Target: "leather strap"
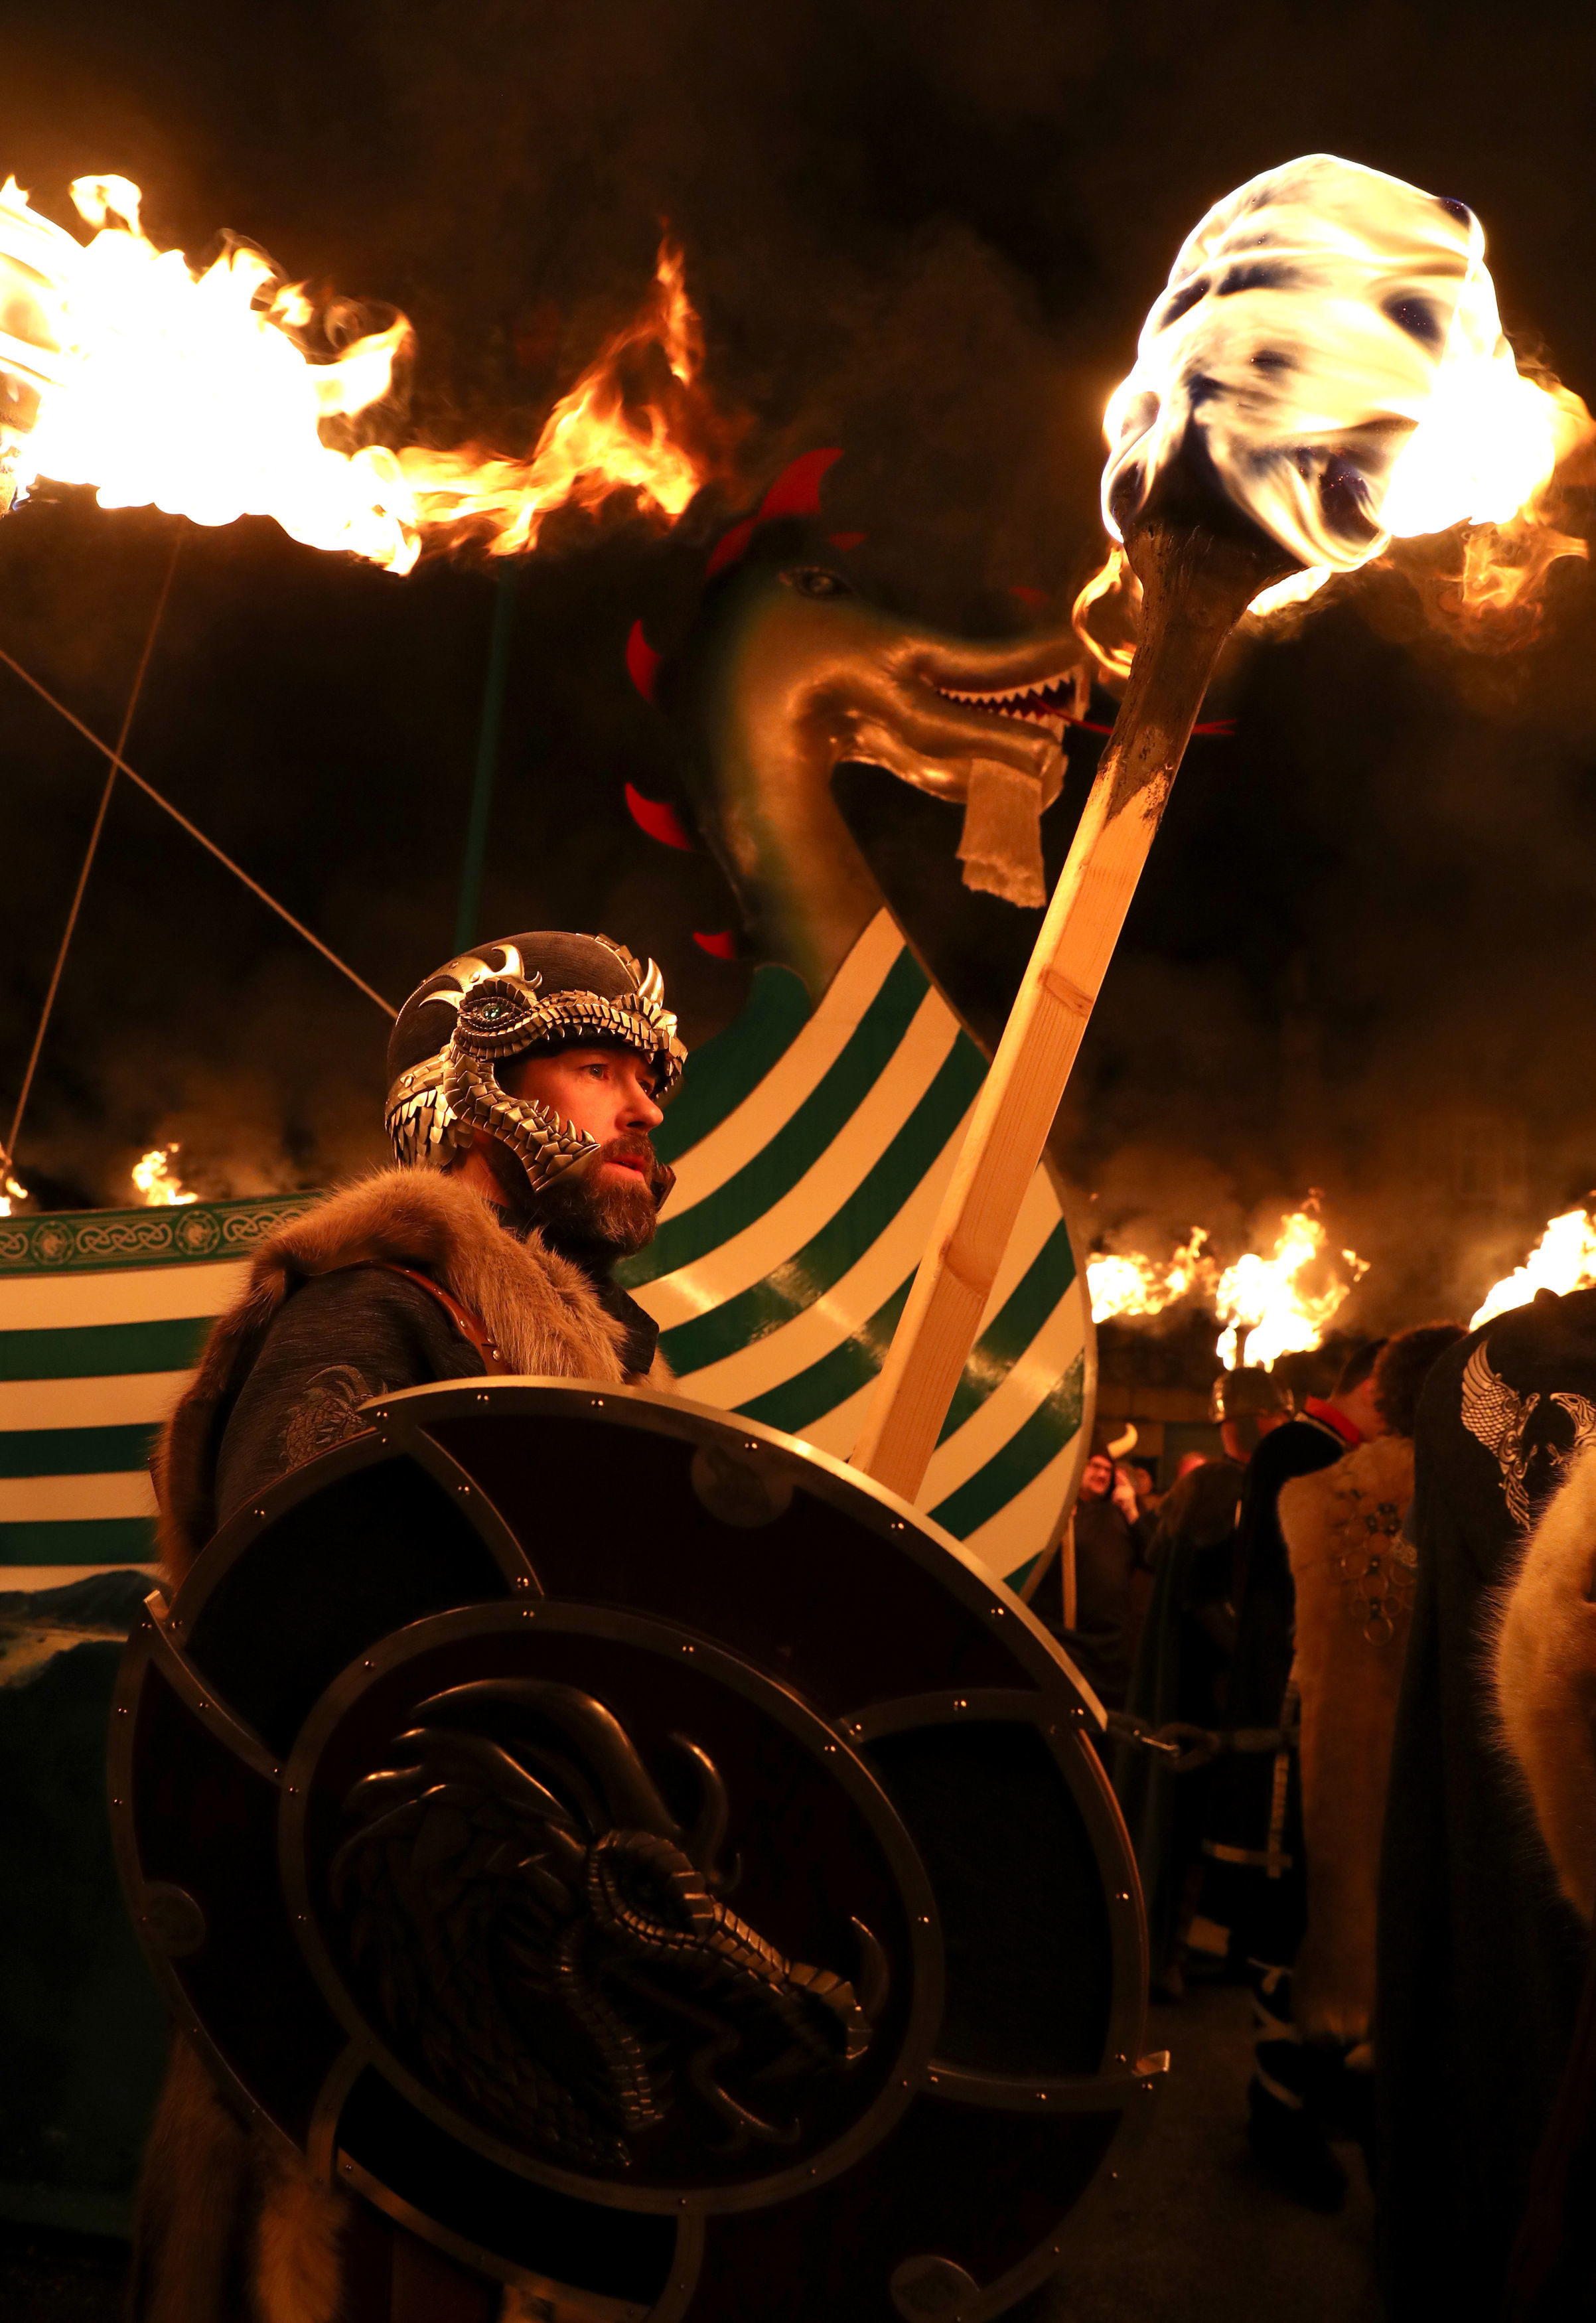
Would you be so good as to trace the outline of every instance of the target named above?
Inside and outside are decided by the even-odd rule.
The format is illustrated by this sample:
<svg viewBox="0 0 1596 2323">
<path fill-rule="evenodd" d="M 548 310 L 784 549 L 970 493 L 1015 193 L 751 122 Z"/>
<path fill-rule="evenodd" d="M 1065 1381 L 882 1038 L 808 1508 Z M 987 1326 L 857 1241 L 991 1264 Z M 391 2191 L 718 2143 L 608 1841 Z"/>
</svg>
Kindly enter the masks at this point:
<svg viewBox="0 0 1596 2323">
<path fill-rule="evenodd" d="M 456 1299 L 452 1293 L 427 1274 L 393 1262 L 372 1261 L 367 1262 L 380 1270 L 402 1277 L 427 1293 L 444 1310 L 456 1329 L 477 1352 L 486 1375 L 513 1375 L 511 1365 L 503 1358 L 481 1318 Z"/>
</svg>

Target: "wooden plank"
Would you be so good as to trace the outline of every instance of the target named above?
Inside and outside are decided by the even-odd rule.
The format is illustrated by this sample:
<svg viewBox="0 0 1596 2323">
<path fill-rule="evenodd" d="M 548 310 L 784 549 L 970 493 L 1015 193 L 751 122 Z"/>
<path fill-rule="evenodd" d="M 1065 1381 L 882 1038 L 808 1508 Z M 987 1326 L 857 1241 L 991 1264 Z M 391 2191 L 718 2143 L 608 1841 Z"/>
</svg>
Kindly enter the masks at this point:
<svg viewBox="0 0 1596 2323">
<path fill-rule="evenodd" d="M 967 1359 L 1029 1181 L 1039 1161 L 1215 666 L 1231 630 L 1252 597 L 1289 565 L 1275 545 L 1256 533 L 1216 534 L 1197 524 L 1154 519 L 1128 546 L 1144 592 L 1142 632 L 1124 700 L 995 1056 L 852 1457 L 855 1464 L 910 1501 L 915 1497 Z"/>
</svg>

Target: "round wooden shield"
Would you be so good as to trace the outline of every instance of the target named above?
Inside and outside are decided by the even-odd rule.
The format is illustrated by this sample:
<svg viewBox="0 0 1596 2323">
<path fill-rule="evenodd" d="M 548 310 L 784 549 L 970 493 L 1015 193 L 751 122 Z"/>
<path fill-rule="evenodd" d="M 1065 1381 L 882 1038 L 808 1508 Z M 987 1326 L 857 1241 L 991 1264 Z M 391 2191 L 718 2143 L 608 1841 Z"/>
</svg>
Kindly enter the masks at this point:
<svg viewBox="0 0 1596 2323">
<path fill-rule="evenodd" d="M 488 1382 L 419 1389 L 369 1407 L 372 1428 L 286 1479 L 221 1531 L 169 1608 L 157 1593 L 125 1656 L 113 1721 L 111 1795 L 118 1856 L 135 1922 L 179 2021 L 243 2114 L 275 2125 L 320 2172 L 471 2265 L 615 2319 L 857 2323 L 998 2314 L 1058 2263 L 1065 2217 L 1142 2124 L 1158 2061 L 1141 2057 L 1146 1941 L 1125 1836 L 1088 1737 L 1099 1713 L 1039 1624 L 927 1519 L 839 1464 L 771 1430 L 647 1391 Z"/>
</svg>

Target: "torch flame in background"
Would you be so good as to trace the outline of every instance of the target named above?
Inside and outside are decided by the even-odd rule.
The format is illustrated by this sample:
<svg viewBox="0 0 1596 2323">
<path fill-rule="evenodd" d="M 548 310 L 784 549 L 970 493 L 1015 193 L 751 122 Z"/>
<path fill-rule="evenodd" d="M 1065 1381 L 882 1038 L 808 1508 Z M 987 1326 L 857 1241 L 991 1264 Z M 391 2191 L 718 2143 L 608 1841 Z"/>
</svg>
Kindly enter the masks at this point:
<svg viewBox="0 0 1596 2323">
<path fill-rule="evenodd" d="M 29 1198 L 29 1190 L 7 1171 L 0 1168 L 0 1218 L 7 1218 L 14 1215 L 14 1204 Z"/>
<path fill-rule="evenodd" d="M 1596 1287 L 1596 1220 L 1582 1207 L 1559 1216 L 1549 1222 L 1542 1236 L 1523 1263 L 1492 1287 L 1471 1319 L 1470 1329 L 1475 1329 L 1499 1314 L 1529 1302 L 1543 1287 L 1560 1294 Z"/>
<path fill-rule="evenodd" d="M 322 426 L 367 414 L 391 393 L 396 359 L 414 343 L 405 317 L 357 339 L 330 360 L 314 360 L 304 343 L 316 309 L 256 249 L 234 245 L 197 275 L 178 250 L 159 251 L 141 228 L 139 188 L 121 178 L 78 179 L 71 197 L 94 234 L 86 245 L 41 216 L 10 179 L 0 194 L 0 470 L 8 481 L 0 508 L 40 479 L 93 487 L 105 508 L 151 504 L 209 527 L 264 514 L 307 546 L 350 552 L 403 574 L 435 537 L 452 542 L 464 530 L 500 555 L 529 549 L 550 511 L 571 501 L 591 508 L 615 491 L 633 491 L 643 507 L 677 517 L 711 469 L 695 383 L 701 352 L 696 318 L 685 295 L 680 253 L 665 245 L 647 302 L 554 411 L 530 459 L 518 462 L 472 445 L 447 451 L 374 443 L 347 453 L 323 439 Z M 658 400 L 634 410 L 630 391 L 641 356 L 656 344 L 669 380 Z"/>
<path fill-rule="evenodd" d="M 1368 1265 L 1349 1249 L 1340 1253 L 1351 1279 L 1343 1279 L 1325 1257 L 1326 1233 L 1311 1198 L 1307 1207 L 1285 1216 L 1271 1255 L 1245 1254 L 1221 1275 L 1214 1293 L 1216 1311 L 1225 1327 L 1215 1348 L 1227 1370 L 1241 1364 L 1269 1369 L 1281 1354 L 1314 1349 Z"/>
<path fill-rule="evenodd" d="M 180 1146 L 176 1142 L 165 1147 L 150 1150 L 131 1171 L 132 1183 L 147 1207 L 174 1207 L 197 1202 L 198 1195 L 185 1189 L 173 1166 Z"/>
<path fill-rule="evenodd" d="M 1369 562 L 1401 560 L 1392 545 L 1462 528 L 1460 563 L 1441 601 L 1454 625 L 1464 628 L 1533 601 L 1552 562 L 1589 550 L 1552 521 L 1558 473 L 1596 442 L 1596 427 L 1577 394 L 1522 374 L 1501 329 L 1481 225 L 1465 206 L 1323 153 L 1262 173 L 1215 205 L 1188 238 L 1142 334 L 1135 367 L 1110 398 L 1105 418 L 1104 522 L 1114 541 L 1172 462 L 1210 471 L 1236 506 L 1300 560 L 1304 572 L 1261 594 L 1250 611 L 1266 618 Z M 1078 625 L 1112 583 L 1098 575 L 1078 601 Z"/>
<path fill-rule="evenodd" d="M 1149 1317 L 1158 1315 L 1184 1296 L 1211 1286 L 1219 1272 L 1215 1262 L 1202 1252 L 1207 1237 L 1205 1228 L 1194 1227 L 1189 1241 L 1163 1266 L 1138 1253 L 1101 1253 L 1087 1261 L 1087 1280 L 1094 1323 L 1119 1317 Z"/>
<path fill-rule="evenodd" d="M 1215 1350 L 1228 1370 L 1241 1363 L 1270 1369 L 1281 1354 L 1314 1349 L 1368 1265 L 1351 1250 L 1341 1252 L 1344 1277 L 1325 1254 L 1326 1231 L 1317 1215 L 1317 1196 L 1311 1196 L 1303 1207 L 1284 1217 L 1272 1253 L 1247 1253 L 1225 1269 L 1206 1249 L 1206 1230 L 1194 1227 L 1190 1239 L 1163 1266 L 1139 1253 L 1103 1253 L 1088 1261 L 1087 1275 L 1094 1322 L 1157 1316 L 1182 1298 L 1196 1296 L 1211 1305 L 1223 1327 Z"/>
</svg>

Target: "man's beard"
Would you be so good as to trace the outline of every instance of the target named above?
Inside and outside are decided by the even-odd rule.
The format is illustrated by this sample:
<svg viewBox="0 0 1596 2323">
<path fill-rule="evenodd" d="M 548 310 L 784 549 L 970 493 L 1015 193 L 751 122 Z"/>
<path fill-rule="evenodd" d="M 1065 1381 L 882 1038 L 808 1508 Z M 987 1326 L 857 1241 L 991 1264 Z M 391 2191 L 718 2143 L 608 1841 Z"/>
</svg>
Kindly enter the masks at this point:
<svg viewBox="0 0 1596 2323">
<path fill-rule="evenodd" d="M 674 1182 L 674 1172 L 657 1160 L 648 1136 L 635 1132 L 610 1141 L 582 1165 L 565 1172 L 531 1197 L 527 1213 L 557 1250 L 601 1267 L 642 1250 L 655 1235 L 658 1209 Z M 628 1171 L 622 1180 L 601 1182 L 598 1176 L 605 1161 L 632 1156 L 646 1164 L 647 1178 Z"/>
</svg>

